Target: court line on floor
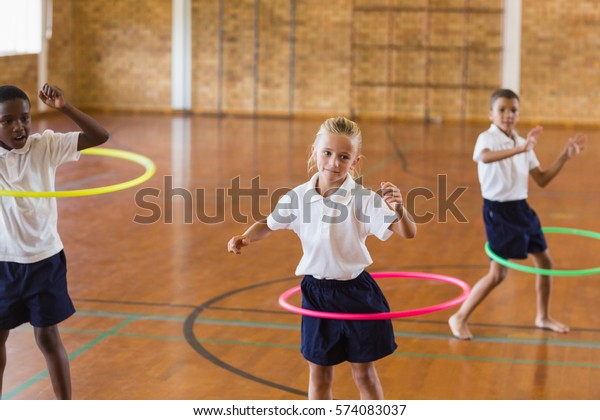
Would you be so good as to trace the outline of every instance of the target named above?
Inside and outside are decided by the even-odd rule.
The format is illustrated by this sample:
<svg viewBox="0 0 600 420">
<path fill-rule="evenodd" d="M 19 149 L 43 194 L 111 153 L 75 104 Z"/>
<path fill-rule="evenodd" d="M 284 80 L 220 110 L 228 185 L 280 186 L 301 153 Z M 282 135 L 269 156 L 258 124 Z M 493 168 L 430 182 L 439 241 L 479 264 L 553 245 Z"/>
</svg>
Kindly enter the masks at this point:
<svg viewBox="0 0 600 420">
<path fill-rule="evenodd" d="M 549 337 L 540 338 L 530 337 L 518 337 L 490 336 L 480 335 L 473 338 L 471 342 L 489 342 L 509 344 L 519 344 L 542 345 L 569 347 L 600 348 L 600 341 L 586 340 L 577 340 Z M 201 317 L 195 321 L 199 324 L 224 325 L 238 327 L 244 327 L 293 330 L 300 330 L 300 324 L 268 322 Z M 151 315 L 123 312 L 108 312 L 95 310 L 91 311 L 79 310 L 78 314 L 85 316 L 89 316 L 127 318 L 131 318 L 135 320 L 156 320 L 163 321 L 184 322 L 186 317 L 180 316 L 158 315 Z M 430 333 L 411 331 L 401 331 L 395 330 L 396 337 L 446 340 L 455 338 L 449 333 Z"/>
<path fill-rule="evenodd" d="M 126 337 L 178 341 L 186 341 L 185 337 L 120 332 L 121 330 L 135 321 L 154 320 L 183 323 L 186 317 L 174 316 L 137 314 L 132 313 L 78 310 L 80 316 L 119 318 L 126 318 L 122 322 L 107 331 L 93 330 L 84 330 L 72 328 L 61 328 L 62 333 L 96 335 L 94 339 L 69 354 L 69 360 L 73 360 L 110 337 Z M 528 364 L 573 367 L 600 368 L 600 364 L 580 362 L 566 362 L 547 360 L 502 358 L 474 356 L 405 352 L 396 351 L 393 356 L 400 357 L 431 358 L 454 360 L 477 361 L 500 363 Z M 496 343 L 546 345 L 600 348 L 600 343 L 590 342 L 582 340 L 529 339 L 523 338 L 491 337 L 479 337 L 472 340 L 474 342 L 498 342 Z M 293 324 L 209 318 L 197 318 L 195 323 L 239 327 L 283 329 L 300 331 L 299 325 Z M 200 338 L 200 342 L 208 344 L 273 347 L 278 348 L 299 349 L 298 345 L 284 344 L 280 343 Z M 44 370 L 4 395 L 2 399 L 10 399 L 32 386 L 48 375 L 48 371 Z M 409 338 L 441 339 L 446 340 L 453 339 L 451 335 L 447 334 L 424 333 L 401 331 L 395 331 L 395 336 Z"/>
<path fill-rule="evenodd" d="M 298 324 L 280 324 L 251 322 L 247 321 L 214 319 L 203 317 L 197 317 L 190 325 L 191 315 L 186 317 L 118 312 L 100 311 L 94 310 L 90 311 L 78 310 L 79 315 L 98 316 L 120 318 L 126 318 L 127 325 L 136 320 L 164 320 L 180 322 L 184 322 L 184 336 L 187 342 L 194 347 L 195 334 L 191 334 L 191 325 L 198 323 L 206 323 L 244 327 L 252 327 L 298 329 Z M 173 307 L 190 309 L 195 308 L 191 313 L 197 315 L 204 310 L 212 310 L 211 305 L 224 298 L 244 291 L 284 281 L 298 280 L 298 277 L 287 277 L 239 288 L 208 300 L 202 305 L 179 305 L 157 302 L 157 303 L 106 301 L 95 299 L 73 299 L 78 301 L 99 302 L 110 304 L 124 304 L 155 307 Z M 266 385 L 301 395 L 306 395 L 301 391 L 297 390 L 259 378 L 225 363 L 204 349 L 200 345 L 194 350 L 203 352 L 202 356 L 211 362 L 245 378 Z M 117 331 L 110 330 L 74 353 L 70 357 L 76 357 L 93 347 L 108 337 L 116 334 L 122 327 L 117 326 Z M 476 337 L 473 342 L 485 340 L 508 343 L 519 342 L 514 338 Z M 572 345 L 562 340 L 554 340 L 550 341 L 533 341 L 528 344 L 538 345 Z M 450 334 L 429 334 L 420 338 L 454 339 Z M 458 267 L 443 265 L 445 266 L 418 266 L 419 270 L 427 269 L 456 268 L 465 269 L 464 265 Z M 417 338 L 417 333 L 411 332 L 402 332 L 410 337 Z M 377 268 L 381 271 L 386 269 Z"/>
<path fill-rule="evenodd" d="M 113 330 L 117 332 L 134 321 L 148 321 L 152 320 L 181 323 L 185 321 L 186 317 L 179 316 L 143 314 L 124 312 L 113 312 L 94 310 L 78 310 L 77 315 L 82 316 L 109 318 L 126 318 L 124 322 L 106 332 L 68 328 L 61 328 L 62 332 L 88 334 L 104 334 L 98 342 L 111 335 L 116 335 Z M 565 347 L 600 348 L 600 341 L 584 340 L 574 340 L 550 337 L 545 338 L 492 336 L 481 335 L 473 338 L 470 342 L 487 342 L 509 344 L 543 345 Z M 196 324 L 222 325 L 236 327 L 274 329 L 300 331 L 300 326 L 296 323 L 283 323 L 202 317 L 196 319 Z M 410 331 L 394 330 L 395 337 L 443 340 L 455 340 L 451 333 L 433 333 Z M 27 325 L 20 328 L 32 328 Z"/>
<path fill-rule="evenodd" d="M 137 318 L 130 317 L 108 331 L 101 333 L 97 337 L 68 355 L 69 360 L 75 359 L 99 343 L 112 336 L 135 320 Z M 36 375 L 17 387 L 3 395 L 2 394 L 2 399 L 10 399 L 22 392 L 42 379 L 48 376 L 48 370 L 46 369 Z"/>
<path fill-rule="evenodd" d="M 286 315 L 291 317 L 299 315 L 283 310 L 271 310 L 247 308 L 212 306 L 212 305 L 206 309 L 218 311 L 231 312 L 262 313 L 280 315 Z M 536 328 L 531 324 L 506 324 L 484 323 L 475 323 L 471 322 L 468 324 L 472 327 L 481 327 L 499 329 L 519 329 L 532 330 Z M 436 325 L 448 325 L 447 320 L 410 319 L 408 318 L 399 318 L 391 320 L 395 323 L 431 324 Z M 600 329 L 576 327 L 570 327 L 570 332 L 585 332 L 600 333 Z"/>
</svg>

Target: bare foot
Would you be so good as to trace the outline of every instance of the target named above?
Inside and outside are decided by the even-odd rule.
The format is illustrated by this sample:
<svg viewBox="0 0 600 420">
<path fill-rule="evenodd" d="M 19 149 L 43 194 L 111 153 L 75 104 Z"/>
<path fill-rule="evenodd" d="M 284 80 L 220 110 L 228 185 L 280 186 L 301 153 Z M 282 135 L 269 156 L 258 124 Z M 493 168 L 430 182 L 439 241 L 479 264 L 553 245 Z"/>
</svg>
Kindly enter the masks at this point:
<svg viewBox="0 0 600 420">
<path fill-rule="evenodd" d="M 535 324 L 537 328 L 549 330 L 556 332 L 565 334 L 569 332 L 570 328 L 568 326 L 561 323 L 551 318 L 545 319 L 536 319 Z"/>
<path fill-rule="evenodd" d="M 458 319 L 457 314 L 455 314 L 449 318 L 448 323 L 453 335 L 457 338 L 463 340 L 469 340 L 473 337 L 469 329 L 467 324 L 463 321 Z"/>
</svg>

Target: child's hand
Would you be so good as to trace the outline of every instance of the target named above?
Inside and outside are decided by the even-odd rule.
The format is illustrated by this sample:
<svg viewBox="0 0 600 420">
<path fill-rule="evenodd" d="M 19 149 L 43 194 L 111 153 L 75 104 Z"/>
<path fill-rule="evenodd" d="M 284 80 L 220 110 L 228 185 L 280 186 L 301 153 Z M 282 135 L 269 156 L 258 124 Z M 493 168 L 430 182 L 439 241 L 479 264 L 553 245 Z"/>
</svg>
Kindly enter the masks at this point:
<svg viewBox="0 0 600 420">
<path fill-rule="evenodd" d="M 59 109 L 64 107 L 68 104 L 63 94 L 62 90 L 54 86 L 52 86 L 46 83 L 39 92 L 38 96 L 43 103 L 48 106 L 55 109 Z"/>
<path fill-rule="evenodd" d="M 381 194 L 384 200 L 392 209 L 396 211 L 400 211 L 403 205 L 403 201 L 401 193 L 398 187 L 391 183 L 392 182 L 381 182 Z"/>
<path fill-rule="evenodd" d="M 540 126 L 536 126 L 527 134 L 526 143 L 523 148 L 523 152 L 527 152 L 533 149 L 537 143 L 537 140 L 544 128 Z"/>
<path fill-rule="evenodd" d="M 241 248 L 250 244 L 246 236 L 240 235 L 239 236 L 235 236 L 229 240 L 228 245 L 228 252 L 236 254 L 240 254 L 241 252 Z"/>
<path fill-rule="evenodd" d="M 565 154 L 567 158 L 571 158 L 577 156 L 580 152 L 584 150 L 587 143 L 587 136 L 583 134 L 579 133 L 574 137 L 569 139 L 565 148 Z"/>
</svg>

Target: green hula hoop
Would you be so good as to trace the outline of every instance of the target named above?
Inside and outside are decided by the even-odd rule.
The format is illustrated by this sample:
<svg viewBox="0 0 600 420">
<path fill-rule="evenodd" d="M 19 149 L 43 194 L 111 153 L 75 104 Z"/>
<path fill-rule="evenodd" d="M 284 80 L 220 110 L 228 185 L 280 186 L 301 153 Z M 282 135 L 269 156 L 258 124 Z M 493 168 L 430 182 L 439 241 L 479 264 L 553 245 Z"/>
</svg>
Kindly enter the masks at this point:
<svg viewBox="0 0 600 420">
<path fill-rule="evenodd" d="M 74 197 L 95 195 L 109 193 L 118 191 L 133 187 L 146 181 L 152 177 L 156 171 L 156 165 L 151 159 L 143 155 L 128 151 L 106 148 L 91 148 L 80 151 L 82 154 L 104 156 L 112 157 L 130 161 L 138 164 L 144 167 L 145 171 L 141 176 L 125 182 L 101 187 L 64 191 L 52 191 L 40 192 L 28 191 L 6 190 L 0 190 L 0 196 L 27 197 L 43 198 L 56 197 Z"/>
<path fill-rule="evenodd" d="M 580 276 L 591 275 L 600 273 L 600 267 L 573 270 L 555 269 L 548 269 L 533 267 L 513 262 L 501 257 L 492 251 L 487 241 L 484 247 L 486 253 L 491 259 L 504 266 L 520 271 L 535 274 L 553 276 Z M 588 237 L 596 239 L 600 239 L 600 233 L 585 230 L 559 227 L 545 227 L 541 230 L 545 233 L 554 233 L 565 234 Z"/>
</svg>

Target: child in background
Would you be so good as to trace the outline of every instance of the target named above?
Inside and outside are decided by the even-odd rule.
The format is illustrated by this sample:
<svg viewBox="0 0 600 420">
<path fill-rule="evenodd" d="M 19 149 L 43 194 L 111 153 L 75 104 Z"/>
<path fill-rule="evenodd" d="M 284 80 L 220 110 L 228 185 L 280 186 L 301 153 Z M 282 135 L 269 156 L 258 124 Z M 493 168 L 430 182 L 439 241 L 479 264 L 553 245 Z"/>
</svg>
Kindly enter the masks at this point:
<svg viewBox="0 0 600 420">
<path fill-rule="evenodd" d="M 45 358 L 56 399 L 71 399 L 71 386 L 69 360 L 56 325 L 76 312 L 67 291 L 66 262 L 63 246 L 57 230 L 57 204 L 55 198 L 37 198 L 2 196 L 0 210 L 0 396 L 2 392 L 2 379 L 6 363 L 6 344 L 10 330 L 26 322 L 31 323 L 37 344 Z M 78 160 L 80 155 L 79 151 L 102 144 L 108 140 L 109 134 L 99 123 L 67 102 L 61 90 L 46 83 L 38 93 L 41 101 L 70 118 L 82 131 L 60 134 L 47 129 L 41 134 L 30 134 L 30 102 L 28 96 L 19 88 L 9 85 L 0 86 L 0 189 L 27 191 L 54 191 L 55 172 L 57 167 L 66 162 Z"/>
<path fill-rule="evenodd" d="M 509 89 L 498 89 L 491 95 L 489 116 L 492 122 L 491 128 L 479 135 L 476 143 L 473 158 L 478 164 L 478 174 L 484 200 L 483 213 L 487 239 L 493 252 L 506 259 L 523 259 L 531 254 L 537 267 L 547 269 L 552 268 L 552 262 L 538 217 L 526 201 L 528 193 L 528 174 L 540 187 L 545 187 L 560 171 L 566 162 L 580 153 L 586 145 L 586 136 L 579 134 L 569 140 L 557 160 L 548 169 L 543 170 L 533 150 L 542 131 L 542 127 L 534 127 L 524 139 L 514 130 L 519 119 L 519 96 Z M 493 289 L 505 279 L 508 269 L 491 259 L 489 272 L 475 284 L 469 296 L 454 315 L 449 318 L 449 325 L 454 336 L 460 339 L 471 339 L 472 335 L 468 327 L 468 319 L 475 309 Z M 570 328 L 554 319 L 549 315 L 549 302 L 551 291 L 551 277 L 546 275 L 536 275 L 537 304 L 536 327 L 566 334 Z"/>
<path fill-rule="evenodd" d="M 244 234 L 232 237 L 228 244 L 228 251 L 239 255 L 241 248 L 268 236 L 276 229 L 292 229 L 300 238 L 304 254 L 296 270 L 296 275 L 304 276 L 301 283 L 303 308 L 320 311 L 355 313 L 389 312 L 389 306 L 378 285 L 364 269 L 373 262 L 365 245 L 366 236 L 373 235 L 384 241 L 395 233 L 407 239 L 416 236 L 416 226 L 404 206 L 400 190 L 390 182 L 381 182 L 382 200 L 380 196 L 356 183 L 353 178 L 358 172 L 362 142 L 360 129 L 356 123 L 341 117 L 327 119 L 321 126 L 312 146 L 309 164 L 318 171 L 308 182 L 297 187 L 281 198 L 272 214 L 264 221 L 255 223 Z M 362 399 L 383 399 L 383 391 L 373 362 L 392 353 L 397 348 L 391 321 L 344 321 L 303 316 L 301 352 L 309 364 L 309 399 L 332 399 L 333 366 L 345 361 L 351 362 L 352 374 Z"/>
</svg>

